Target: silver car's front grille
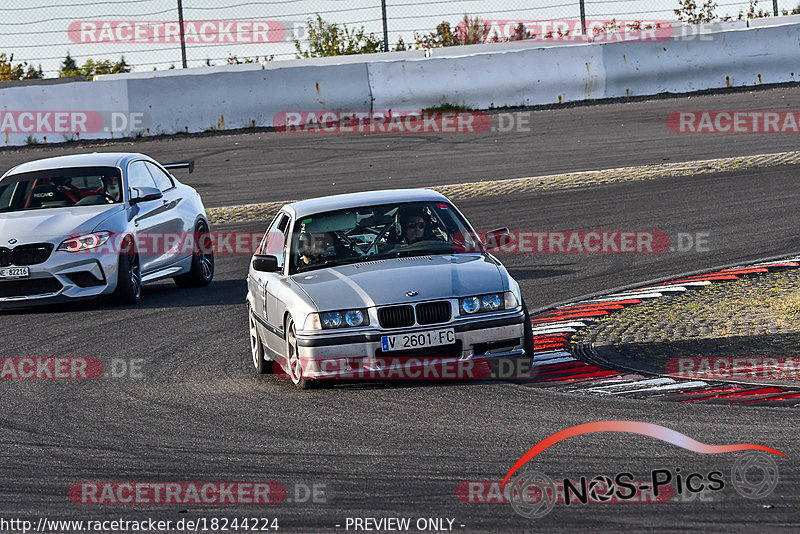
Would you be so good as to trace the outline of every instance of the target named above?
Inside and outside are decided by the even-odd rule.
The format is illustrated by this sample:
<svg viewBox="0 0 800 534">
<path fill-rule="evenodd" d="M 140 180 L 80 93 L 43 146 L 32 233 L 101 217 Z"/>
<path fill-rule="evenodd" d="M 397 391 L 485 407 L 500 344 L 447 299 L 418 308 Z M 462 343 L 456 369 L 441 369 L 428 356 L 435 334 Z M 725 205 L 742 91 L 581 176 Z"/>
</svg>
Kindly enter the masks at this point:
<svg viewBox="0 0 800 534">
<path fill-rule="evenodd" d="M 54 247 L 49 243 L 38 243 L 34 244 L 21 245 L 12 249 L 0 247 L 0 267 L 7 267 L 12 265 L 21 266 L 26 266 L 44 263 L 49 257 Z"/>
<path fill-rule="evenodd" d="M 451 304 L 447 301 L 440 301 L 438 302 L 424 303 L 416 305 L 416 316 L 418 324 L 423 325 L 427 325 L 448 322 L 451 316 Z"/>
<path fill-rule="evenodd" d="M 417 304 L 416 307 L 409 305 L 403 305 L 383 307 L 378 309 L 378 316 L 381 327 L 386 328 L 393 328 L 413 326 L 415 322 L 420 325 L 428 325 L 448 322 L 451 317 L 451 306 L 448 300 Z"/>
<path fill-rule="evenodd" d="M 410 305 L 402 305 L 398 306 L 392 306 L 380 308 L 378 310 L 378 316 L 381 327 L 386 328 L 393 328 L 413 326 L 414 322 L 414 308 Z"/>
</svg>

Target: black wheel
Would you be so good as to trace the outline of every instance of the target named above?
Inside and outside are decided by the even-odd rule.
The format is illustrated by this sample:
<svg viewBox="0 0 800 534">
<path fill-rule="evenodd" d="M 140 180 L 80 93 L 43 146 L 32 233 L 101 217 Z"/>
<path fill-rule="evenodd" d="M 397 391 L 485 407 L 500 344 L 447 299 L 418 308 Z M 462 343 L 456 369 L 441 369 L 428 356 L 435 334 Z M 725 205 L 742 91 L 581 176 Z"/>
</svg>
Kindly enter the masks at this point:
<svg viewBox="0 0 800 534">
<path fill-rule="evenodd" d="M 534 343 L 531 319 L 526 304 L 523 299 L 524 321 L 524 346 L 525 354 L 524 358 L 528 358 L 533 359 L 534 349 Z"/>
<path fill-rule="evenodd" d="M 197 225 L 195 232 L 195 250 L 192 257 L 191 269 L 187 274 L 181 275 L 174 278 L 175 283 L 180 287 L 184 288 L 191 287 L 202 287 L 207 285 L 212 281 L 214 273 L 214 260 L 213 251 L 211 250 L 208 227 L 204 221 L 200 221 Z"/>
<path fill-rule="evenodd" d="M 265 360 L 264 355 L 264 349 L 258 331 L 255 318 L 252 312 L 250 305 L 248 301 L 247 307 L 248 311 L 251 353 L 253 364 L 258 374 L 267 374 L 272 372 L 272 366 L 273 362 Z"/>
<path fill-rule="evenodd" d="M 124 240 L 122 244 L 118 262 L 118 274 L 117 285 L 113 294 L 113 300 L 119 304 L 135 304 L 141 299 L 142 289 L 140 258 L 134 247 L 132 239 L 129 237 Z"/>
<path fill-rule="evenodd" d="M 296 331 L 293 319 L 290 316 L 287 320 L 285 329 L 286 335 L 285 339 L 286 371 L 290 379 L 297 389 L 311 389 L 314 385 L 314 381 L 303 378 L 303 367 L 297 349 Z"/>
</svg>

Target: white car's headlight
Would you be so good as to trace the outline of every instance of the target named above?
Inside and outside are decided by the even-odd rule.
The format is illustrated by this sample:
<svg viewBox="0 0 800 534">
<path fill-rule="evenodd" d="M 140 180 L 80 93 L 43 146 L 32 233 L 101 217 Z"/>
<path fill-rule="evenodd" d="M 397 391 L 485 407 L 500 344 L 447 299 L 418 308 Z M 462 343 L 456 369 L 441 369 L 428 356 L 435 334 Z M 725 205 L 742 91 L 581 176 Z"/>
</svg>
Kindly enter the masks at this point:
<svg viewBox="0 0 800 534">
<path fill-rule="evenodd" d="M 102 246 L 111 238 L 111 232 L 96 232 L 67 239 L 59 245 L 58 250 L 72 252 L 78 252 L 93 249 Z"/>
<path fill-rule="evenodd" d="M 497 293 L 466 297 L 459 300 L 459 309 L 461 315 L 472 315 L 478 313 L 483 313 L 516 308 L 518 305 L 515 296 L 509 291 L 504 293 Z"/>
<path fill-rule="evenodd" d="M 350 310 L 343 310 L 308 314 L 304 327 L 308 330 L 330 329 L 356 327 L 369 325 L 369 317 L 366 309 L 354 309 Z"/>
</svg>

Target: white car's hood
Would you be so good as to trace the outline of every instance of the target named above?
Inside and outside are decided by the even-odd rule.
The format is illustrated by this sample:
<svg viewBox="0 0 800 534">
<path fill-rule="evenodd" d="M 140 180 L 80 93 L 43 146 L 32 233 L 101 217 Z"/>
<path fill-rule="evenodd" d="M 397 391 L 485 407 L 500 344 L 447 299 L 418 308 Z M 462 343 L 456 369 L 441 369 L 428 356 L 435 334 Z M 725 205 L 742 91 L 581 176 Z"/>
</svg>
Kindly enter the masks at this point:
<svg viewBox="0 0 800 534">
<path fill-rule="evenodd" d="M 320 311 L 377 306 L 388 304 L 450 298 L 504 291 L 503 279 L 497 265 L 485 256 L 478 254 L 457 254 L 453 255 L 436 255 L 424 257 L 396 258 L 323 269 L 296 274 L 292 278 L 312 299 Z M 410 298 L 405 294 L 412 290 L 418 294 Z"/>
<path fill-rule="evenodd" d="M 8 246 L 9 240 L 15 239 L 20 244 L 38 242 L 54 242 L 63 239 L 68 236 L 91 232 L 103 221 L 113 214 L 124 209 L 122 203 L 113 205 L 87 206 L 64 208 L 53 208 L 6 213 L 0 213 L 0 246 Z"/>
</svg>

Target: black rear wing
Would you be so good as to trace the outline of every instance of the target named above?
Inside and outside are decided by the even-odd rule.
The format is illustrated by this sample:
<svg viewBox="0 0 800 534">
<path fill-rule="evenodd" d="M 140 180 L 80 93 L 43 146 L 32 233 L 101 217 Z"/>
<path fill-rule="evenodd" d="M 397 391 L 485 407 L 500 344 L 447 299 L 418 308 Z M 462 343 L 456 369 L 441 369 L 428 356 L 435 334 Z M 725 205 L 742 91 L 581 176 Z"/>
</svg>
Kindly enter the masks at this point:
<svg viewBox="0 0 800 534">
<path fill-rule="evenodd" d="M 191 160 L 187 162 L 180 162 L 165 164 L 163 166 L 164 168 L 169 170 L 174 169 L 180 169 L 184 168 L 188 169 L 189 174 L 193 173 L 194 169 L 194 164 L 195 164 L 194 160 Z"/>
</svg>

